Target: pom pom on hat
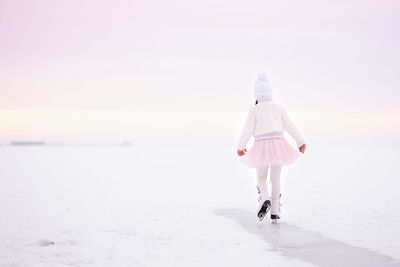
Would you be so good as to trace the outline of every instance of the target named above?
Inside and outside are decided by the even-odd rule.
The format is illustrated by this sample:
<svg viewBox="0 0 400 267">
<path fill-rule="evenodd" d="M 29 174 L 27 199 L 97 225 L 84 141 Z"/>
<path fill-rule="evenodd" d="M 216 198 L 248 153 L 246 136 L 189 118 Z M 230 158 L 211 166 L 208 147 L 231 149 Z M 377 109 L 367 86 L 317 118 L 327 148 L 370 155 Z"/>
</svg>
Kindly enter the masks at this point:
<svg viewBox="0 0 400 267">
<path fill-rule="evenodd" d="M 266 73 L 260 73 L 257 78 L 254 87 L 254 96 L 255 100 L 259 100 L 260 101 L 265 100 L 267 101 L 272 100 L 272 88 L 268 79 L 268 77 Z"/>
</svg>

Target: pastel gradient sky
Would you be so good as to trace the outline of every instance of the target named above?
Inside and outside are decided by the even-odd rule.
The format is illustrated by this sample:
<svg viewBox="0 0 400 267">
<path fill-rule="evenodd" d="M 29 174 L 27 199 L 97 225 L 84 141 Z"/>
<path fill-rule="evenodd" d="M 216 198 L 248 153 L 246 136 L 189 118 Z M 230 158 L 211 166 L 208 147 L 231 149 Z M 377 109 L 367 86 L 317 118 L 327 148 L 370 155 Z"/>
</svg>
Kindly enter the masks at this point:
<svg viewBox="0 0 400 267">
<path fill-rule="evenodd" d="M 253 80 L 258 72 L 267 71 L 275 91 L 275 99 L 284 105 L 306 135 L 357 135 L 400 136 L 400 1 L 341 0 L 337 1 L 229 1 L 225 0 L 187 1 L 180 0 L 164 1 L 91 0 L 69 1 L 38 0 L 34 1 L 0 0 L 0 140 L 39 139 L 51 140 L 116 139 L 132 139 L 145 136 L 216 136 L 237 135 L 248 109 L 253 104 L 252 93 Z"/>
</svg>

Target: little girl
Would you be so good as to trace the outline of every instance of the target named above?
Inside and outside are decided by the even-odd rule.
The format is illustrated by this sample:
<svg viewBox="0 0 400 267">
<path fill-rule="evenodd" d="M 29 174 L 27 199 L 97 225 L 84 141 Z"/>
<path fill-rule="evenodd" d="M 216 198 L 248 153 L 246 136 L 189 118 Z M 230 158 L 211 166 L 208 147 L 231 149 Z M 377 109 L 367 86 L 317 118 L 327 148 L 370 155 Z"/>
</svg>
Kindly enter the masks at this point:
<svg viewBox="0 0 400 267">
<path fill-rule="evenodd" d="M 295 126 L 283 108 L 272 101 L 272 89 L 265 73 L 259 74 L 254 87 L 255 106 L 251 108 L 248 114 L 246 122 L 239 140 L 237 154 L 242 157 L 240 160 L 251 168 L 256 168 L 257 176 L 257 188 L 260 195 L 259 200 L 260 204 L 257 211 L 258 218 L 261 222 L 271 208 L 271 219 L 275 221 L 279 219 L 280 203 L 280 175 L 282 166 L 293 163 L 298 158 L 299 154 L 293 147 L 288 144 L 284 138 L 284 131 L 286 131 L 296 142 L 300 152 L 304 153 L 306 149 L 306 144 L 300 132 Z M 268 173 L 268 169 L 270 169 L 270 177 L 272 188 L 270 197 L 266 181 Z M 247 153 L 246 146 L 251 136 L 255 137 L 254 144 Z"/>
</svg>

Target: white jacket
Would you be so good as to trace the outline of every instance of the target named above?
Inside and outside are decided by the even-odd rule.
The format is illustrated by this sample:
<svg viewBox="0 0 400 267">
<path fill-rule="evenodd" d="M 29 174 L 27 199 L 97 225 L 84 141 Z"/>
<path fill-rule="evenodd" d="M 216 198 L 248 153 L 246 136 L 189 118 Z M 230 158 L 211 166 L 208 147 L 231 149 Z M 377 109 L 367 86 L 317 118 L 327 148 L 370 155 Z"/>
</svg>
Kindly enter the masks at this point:
<svg viewBox="0 0 400 267">
<path fill-rule="evenodd" d="M 279 105 L 271 101 L 263 101 L 252 107 L 249 112 L 243 129 L 237 145 L 238 150 L 243 150 L 246 146 L 251 136 L 255 136 L 254 137 L 266 134 L 276 132 L 282 132 L 286 131 L 296 142 L 299 147 L 305 143 L 303 137 L 292 121 L 289 117 L 284 109 Z"/>
</svg>

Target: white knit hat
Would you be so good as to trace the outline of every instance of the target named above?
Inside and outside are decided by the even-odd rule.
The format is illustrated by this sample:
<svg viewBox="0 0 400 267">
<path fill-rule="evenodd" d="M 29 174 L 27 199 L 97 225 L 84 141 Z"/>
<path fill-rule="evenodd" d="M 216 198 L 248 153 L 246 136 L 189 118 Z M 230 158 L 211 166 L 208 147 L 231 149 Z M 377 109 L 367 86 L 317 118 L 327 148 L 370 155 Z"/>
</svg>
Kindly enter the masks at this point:
<svg viewBox="0 0 400 267">
<path fill-rule="evenodd" d="M 268 79 L 268 77 L 266 73 L 260 73 L 258 76 L 254 86 L 254 96 L 255 100 L 260 100 L 258 101 L 267 100 L 272 100 L 272 88 Z"/>
</svg>

